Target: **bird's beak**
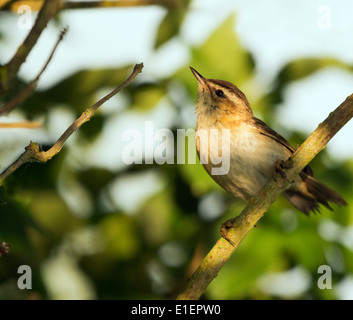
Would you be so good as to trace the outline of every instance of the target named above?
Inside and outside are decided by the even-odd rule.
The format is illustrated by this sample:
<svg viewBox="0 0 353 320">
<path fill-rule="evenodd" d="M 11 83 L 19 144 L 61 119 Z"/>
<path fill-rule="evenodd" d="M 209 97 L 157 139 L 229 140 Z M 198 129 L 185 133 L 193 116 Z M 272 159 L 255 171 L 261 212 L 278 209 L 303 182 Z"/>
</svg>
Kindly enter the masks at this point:
<svg viewBox="0 0 353 320">
<path fill-rule="evenodd" d="M 206 89 L 209 90 L 209 88 L 207 84 L 207 79 L 205 78 L 193 68 L 191 66 L 190 68 L 193 74 L 197 80 L 200 85 Z"/>
</svg>

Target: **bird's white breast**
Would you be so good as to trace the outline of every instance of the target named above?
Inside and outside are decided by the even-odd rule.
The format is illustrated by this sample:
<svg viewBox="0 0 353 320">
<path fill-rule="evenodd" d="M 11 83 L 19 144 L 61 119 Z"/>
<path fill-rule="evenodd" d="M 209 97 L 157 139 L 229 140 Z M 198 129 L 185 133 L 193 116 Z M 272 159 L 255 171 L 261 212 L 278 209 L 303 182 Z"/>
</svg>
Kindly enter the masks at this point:
<svg viewBox="0 0 353 320">
<path fill-rule="evenodd" d="M 218 139 L 218 145 L 215 140 L 210 145 L 209 141 L 202 141 L 202 139 L 196 142 L 200 158 L 208 159 L 208 163 L 204 163 L 204 167 L 214 180 L 224 188 L 235 196 L 247 200 L 259 191 L 272 175 L 276 160 L 280 159 L 285 160 L 290 156 L 290 152 L 283 145 L 272 139 L 259 133 L 251 124 L 245 123 L 229 128 L 222 127 L 219 122 L 215 122 L 212 126 L 208 126 L 210 140 Z M 229 141 L 225 143 L 229 145 L 229 170 L 227 174 L 221 175 L 216 175 L 212 174 L 212 168 L 219 166 L 212 163 L 210 160 L 218 157 L 222 152 L 222 137 L 229 137 Z M 230 135 L 213 134 L 210 132 L 217 131 L 228 130 Z"/>
</svg>

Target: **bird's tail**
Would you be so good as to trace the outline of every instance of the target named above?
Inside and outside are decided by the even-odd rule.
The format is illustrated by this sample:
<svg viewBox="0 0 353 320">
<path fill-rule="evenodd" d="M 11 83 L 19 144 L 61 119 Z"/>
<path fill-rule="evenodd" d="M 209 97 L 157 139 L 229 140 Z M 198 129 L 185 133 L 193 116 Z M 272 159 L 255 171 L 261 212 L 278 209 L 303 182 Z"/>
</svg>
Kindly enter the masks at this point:
<svg viewBox="0 0 353 320">
<path fill-rule="evenodd" d="M 320 212 L 319 204 L 323 205 L 329 209 L 332 210 L 330 203 L 334 203 L 343 206 L 347 205 L 346 201 L 336 192 L 315 179 L 311 176 L 306 174 L 303 171 L 300 175 L 301 181 L 300 186 L 294 187 L 289 189 L 284 192 L 285 197 L 299 210 L 308 215 L 311 211 L 316 212 Z"/>
</svg>

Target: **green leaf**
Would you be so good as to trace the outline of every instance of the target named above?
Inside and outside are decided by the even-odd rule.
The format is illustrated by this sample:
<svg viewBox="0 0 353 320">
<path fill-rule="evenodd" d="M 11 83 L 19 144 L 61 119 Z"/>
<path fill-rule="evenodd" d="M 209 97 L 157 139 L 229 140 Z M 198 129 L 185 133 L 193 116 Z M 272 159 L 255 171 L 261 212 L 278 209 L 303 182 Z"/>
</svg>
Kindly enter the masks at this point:
<svg viewBox="0 0 353 320">
<path fill-rule="evenodd" d="M 243 47 L 235 31 L 235 18 L 232 14 L 209 38 L 204 44 L 199 47 L 192 49 L 192 59 L 189 65 L 196 69 L 202 75 L 207 78 L 220 79 L 229 81 L 235 84 L 242 89 L 241 84 L 248 80 L 252 73 L 254 68 L 254 63 L 251 56 Z M 193 96 L 196 96 L 197 86 L 195 78 L 192 75 L 189 68 L 185 67 L 179 71 L 176 75 L 185 85 L 186 87 Z"/>
<path fill-rule="evenodd" d="M 160 100 L 164 97 L 165 93 L 165 87 L 162 85 L 148 83 L 144 83 L 128 90 L 131 95 L 131 99 L 132 99 L 130 107 L 131 109 L 135 109 L 141 111 L 147 111 L 155 107 Z"/>
<path fill-rule="evenodd" d="M 156 48 L 160 47 L 163 44 L 178 34 L 182 20 L 183 20 L 185 13 L 179 9 L 175 10 L 170 10 L 164 18 L 161 23 L 158 29 L 156 38 L 155 47 Z"/>
<path fill-rule="evenodd" d="M 104 69 L 80 71 L 72 75 L 50 88 L 44 91 L 40 91 L 35 93 L 31 96 L 23 103 L 22 108 L 28 115 L 32 115 L 38 113 L 49 110 L 52 105 L 67 105 L 78 114 L 80 113 L 92 105 L 97 101 L 97 90 L 104 88 L 114 88 L 116 87 L 126 80 L 127 75 L 131 72 L 131 65 L 116 69 Z"/>
<path fill-rule="evenodd" d="M 179 32 L 182 23 L 186 13 L 190 0 L 184 0 L 178 2 L 176 7 L 172 8 L 169 10 L 160 24 L 157 33 L 155 43 L 155 49 L 156 49 L 172 38 L 176 36 Z"/>
</svg>

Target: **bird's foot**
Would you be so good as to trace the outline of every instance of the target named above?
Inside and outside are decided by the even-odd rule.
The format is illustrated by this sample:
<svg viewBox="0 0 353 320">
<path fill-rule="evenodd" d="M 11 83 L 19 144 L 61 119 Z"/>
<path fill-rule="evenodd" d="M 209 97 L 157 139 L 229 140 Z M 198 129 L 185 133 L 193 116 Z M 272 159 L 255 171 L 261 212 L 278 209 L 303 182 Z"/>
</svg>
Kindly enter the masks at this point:
<svg viewBox="0 0 353 320">
<path fill-rule="evenodd" d="M 290 181 L 287 177 L 286 173 L 285 173 L 284 169 L 289 169 L 293 167 L 293 164 L 291 160 L 283 161 L 285 160 L 278 160 L 275 162 L 275 166 L 273 174 L 273 178 L 277 183 L 277 174 L 279 174 L 284 178 L 291 184 L 295 182 L 294 181 Z"/>
</svg>

